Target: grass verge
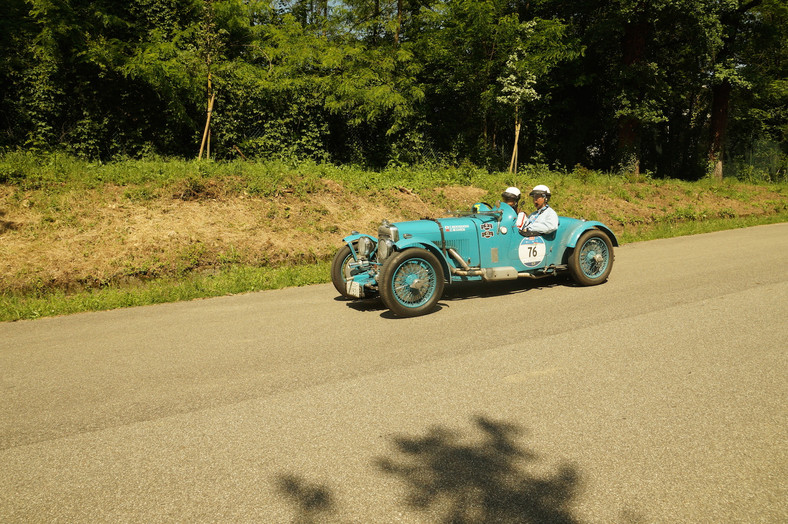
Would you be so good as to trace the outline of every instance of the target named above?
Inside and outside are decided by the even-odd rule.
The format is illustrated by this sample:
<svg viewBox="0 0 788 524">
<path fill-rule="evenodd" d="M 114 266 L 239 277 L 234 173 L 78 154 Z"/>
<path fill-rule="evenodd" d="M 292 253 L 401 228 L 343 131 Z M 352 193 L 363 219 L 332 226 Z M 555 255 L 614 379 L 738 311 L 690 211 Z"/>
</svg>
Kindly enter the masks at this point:
<svg viewBox="0 0 788 524">
<path fill-rule="evenodd" d="M 348 166 L 270 162 L 202 162 L 166 159 L 128 160 L 105 164 L 82 161 L 60 154 L 13 153 L 0 156 L 0 322 L 187 300 L 330 281 L 328 261 L 351 229 L 374 233 L 382 218 L 394 221 L 447 216 L 448 210 L 467 209 L 477 201 L 496 202 L 503 187 L 548 184 L 553 190 L 552 206 L 562 215 L 601 221 L 613 229 L 622 243 L 626 243 L 788 221 L 788 182 L 743 182 L 735 179 L 687 181 L 655 179 L 647 175 L 601 173 L 577 167 L 571 172 L 552 172 L 545 166 L 523 166 L 519 174 L 493 173 L 467 166 L 427 166 L 395 167 L 375 172 Z M 526 197 L 522 207 L 531 208 Z"/>
<path fill-rule="evenodd" d="M 330 262 L 310 263 L 277 268 L 238 266 L 225 269 L 215 274 L 203 275 L 193 274 L 185 278 L 161 278 L 126 286 L 91 289 L 71 294 L 59 290 L 19 295 L 11 293 L 0 295 L 0 321 L 13 321 L 94 311 L 99 311 L 222 296 L 330 282 Z M 788 221 L 788 213 L 774 216 L 763 216 L 670 223 L 664 223 L 634 232 L 626 232 L 618 238 L 622 244 L 665 238 L 698 234 Z"/>
<path fill-rule="evenodd" d="M 735 229 L 786 222 L 788 222 L 788 212 L 770 216 L 754 216 L 684 222 L 665 222 L 635 231 L 627 231 L 617 236 L 621 244 L 660 239 L 708 233 L 719 231 Z"/>
<path fill-rule="evenodd" d="M 0 321 L 12 321 L 93 311 L 99 311 L 238 294 L 248 292 L 294 287 L 327 282 L 329 278 L 329 262 L 277 268 L 237 266 L 225 269 L 215 274 L 205 275 L 192 274 L 185 278 L 162 278 L 123 286 L 92 289 L 71 293 L 60 290 L 52 290 L 22 294 L 8 293 L 0 295 Z"/>
</svg>

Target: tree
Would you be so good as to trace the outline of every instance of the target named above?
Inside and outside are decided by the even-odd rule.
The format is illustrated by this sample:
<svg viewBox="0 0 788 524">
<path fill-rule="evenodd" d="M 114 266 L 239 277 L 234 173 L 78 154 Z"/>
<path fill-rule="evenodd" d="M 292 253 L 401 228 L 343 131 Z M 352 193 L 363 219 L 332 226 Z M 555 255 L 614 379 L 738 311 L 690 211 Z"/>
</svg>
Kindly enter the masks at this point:
<svg viewBox="0 0 788 524">
<path fill-rule="evenodd" d="M 507 61 L 505 74 L 498 79 L 502 86 L 498 101 L 514 107 L 515 128 L 513 152 L 509 166 L 509 173 L 517 172 L 519 138 L 521 127 L 520 108 L 525 104 L 538 98 L 538 94 L 533 87 L 536 82 L 536 76 L 522 66 L 522 56 L 523 52 L 521 48 L 517 48 Z"/>
<path fill-rule="evenodd" d="M 721 181 L 723 177 L 723 160 L 725 140 L 729 122 L 729 114 L 732 90 L 737 86 L 744 87 L 750 85 L 743 78 L 739 71 L 746 59 L 737 55 L 737 51 L 742 48 L 740 33 L 745 19 L 751 15 L 752 10 L 760 6 L 763 0 L 750 0 L 743 2 L 732 2 L 730 8 L 722 11 L 720 17 L 722 40 L 719 50 L 714 58 L 711 87 L 712 94 L 710 128 L 710 134 L 708 156 L 713 178 Z"/>
<path fill-rule="evenodd" d="M 281 155 L 381 166 L 391 162 L 417 162 L 425 158 L 472 162 L 499 170 L 524 159 L 568 168 L 580 164 L 599 169 L 645 172 L 696 179 L 707 171 L 720 178 L 724 161 L 735 167 L 767 150 L 776 167 L 788 158 L 786 84 L 788 8 L 781 0 L 588 0 L 580 3 L 549 0 L 130 0 L 123 2 L 76 0 L 7 0 L 0 4 L 0 78 L 3 82 L 0 145 L 5 148 L 60 149 L 95 158 L 158 153 L 192 156 L 203 134 L 213 156 L 226 157 L 240 147 L 247 155 Z M 206 134 L 205 108 L 213 99 L 215 106 Z"/>
<path fill-rule="evenodd" d="M 206 0 L 203 6 L 202 22 L 199 27 L 199 55 L 204 61 L 206 72 L 207 116 L 199 152 L 198 159 L 202 158 L 203 150 L 207 149 L 205 158 L 210 158 L 210 123 L 213 111 L 216 94 L 213 83 L 212 70 L 215 61 L 220 58 L 222 45 L 219 32 L 216 26 L 213 0 Z"/>
<path fill-rule="evenodd" d="M 517 172 L 519 140 L 522 123 L 520 110 L 528 103 L 538 99 L 539 95 L 534 87 L 540 79 L 544 78 L 559 62 L 581 54 L 581 49 L 566 43 L 564 23 L 554 20 L 544 20 L 537 19 L 520 23 L 520 32 L 517 45 L 507 61 L 503 75 L 497 79 L 501 86 L 501 93 L 496 100 L 514 108 L 515 131 L 513 151 L 508 172 Z"/>
<path fill-rule="evenodd" d="M 739 88 L 732 91 L 735 96 L 730 112 L 730 125 L 727 134 L 727 157 L 733 160 L 729 170 L 744 174 L 759 172 L 771 179 L 785 178 L 788 171 L 788 5 L 778 0 L 765 0 L 762 4 L 754 8 L 749 16 L 745 17 L 740 28 L 740 42 L 738 55 L 744 58 L 739 72 L 746 88 Z"/>
</svg>

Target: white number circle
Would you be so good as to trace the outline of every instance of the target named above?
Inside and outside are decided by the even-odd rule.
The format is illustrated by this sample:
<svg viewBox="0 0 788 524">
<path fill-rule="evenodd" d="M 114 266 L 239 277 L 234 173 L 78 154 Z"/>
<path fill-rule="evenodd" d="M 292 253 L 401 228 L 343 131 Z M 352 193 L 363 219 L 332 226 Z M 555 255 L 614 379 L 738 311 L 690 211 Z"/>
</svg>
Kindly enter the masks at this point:
<svg viewBox="0 0 788 524">
<path fill-rule="evenodd" d="M 521 262 L 527 267 L 535 267 L 539 265 L 545 257 L 546 251 L 546 246 L 544 240 L 538 236 L 533 237 L 527 237 L 522 240 L 519 247 L 518 254 Z"/>
</svg>

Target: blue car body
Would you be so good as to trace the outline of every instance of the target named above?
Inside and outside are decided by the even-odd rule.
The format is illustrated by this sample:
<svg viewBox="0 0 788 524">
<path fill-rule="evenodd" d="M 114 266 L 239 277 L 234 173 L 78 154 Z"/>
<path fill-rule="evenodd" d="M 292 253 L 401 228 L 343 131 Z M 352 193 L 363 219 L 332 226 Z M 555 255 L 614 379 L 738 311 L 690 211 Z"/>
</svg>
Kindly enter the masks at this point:
<svg viewBox="0 0 788 524">
<path fill-rule="evenodd" d="M 469 213 L 443 218 L 391 223 L 383 220 L 376 237 L 355 232 L 343 239 L 346 246 L 335 258 L 332 270 L 332 279 L 338 291 L 349 298 L 364 298 L 381 294 L 385 304 L 399 316 L 413 316 L 425 313 L 432 309 L 442 293 L 443 285 L 463 282 L 509 280 L 520 278 L 538 278 L 569 270 L 578 282 L 584 285 L 594 285 L 606 280 L 613 263 L 613 248 L 618 242 L 613 232 L 602 223 L 560 216 L 558 230 L 548 235 L 523 236 L 515 226 L 517 214 L 509 204 L 499 203 L 494 207 L 478 202 Z M 392 260 L 403 269 L 390 267 Z M 580 248 L 584 253 L 573 254 Z"/>
</svg>

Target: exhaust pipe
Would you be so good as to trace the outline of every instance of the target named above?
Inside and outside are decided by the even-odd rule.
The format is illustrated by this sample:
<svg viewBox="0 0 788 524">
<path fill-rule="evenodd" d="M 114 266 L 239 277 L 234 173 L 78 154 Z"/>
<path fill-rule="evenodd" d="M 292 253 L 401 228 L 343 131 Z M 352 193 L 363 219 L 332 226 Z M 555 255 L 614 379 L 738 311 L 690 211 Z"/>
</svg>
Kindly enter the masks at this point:
<svg viewBox="0 0 788 524">
<path fill-rule="evenodd" d="M 483 276 L 483 271 L 480 269 L 471 269 L 467 262 L 464 260 L 454 248 L 448 248 L 447 251 L 451 256 L 463 269 L 458 269 L 450 266 L 451 273 L 456 275 L 463 276 Z"/>
<path fill-rule="evenodd" d="M 537 274 L 526 272 L 518 272 L 514 267 L 478 268 L 471 268 L 468 264 L 453 247 L 446 250 L 450 256 L 463 268 L 459 269 L 449 266 L 452 274 L 460 276 L 481 276 L 484 281 L 515 280 L 519 278 L 539 279 L 555 275 L 557 271 L 566 269 L 566 265 L 558 266 L 552 265 L 542 269 L 542 274 Z"/>
</svg>

